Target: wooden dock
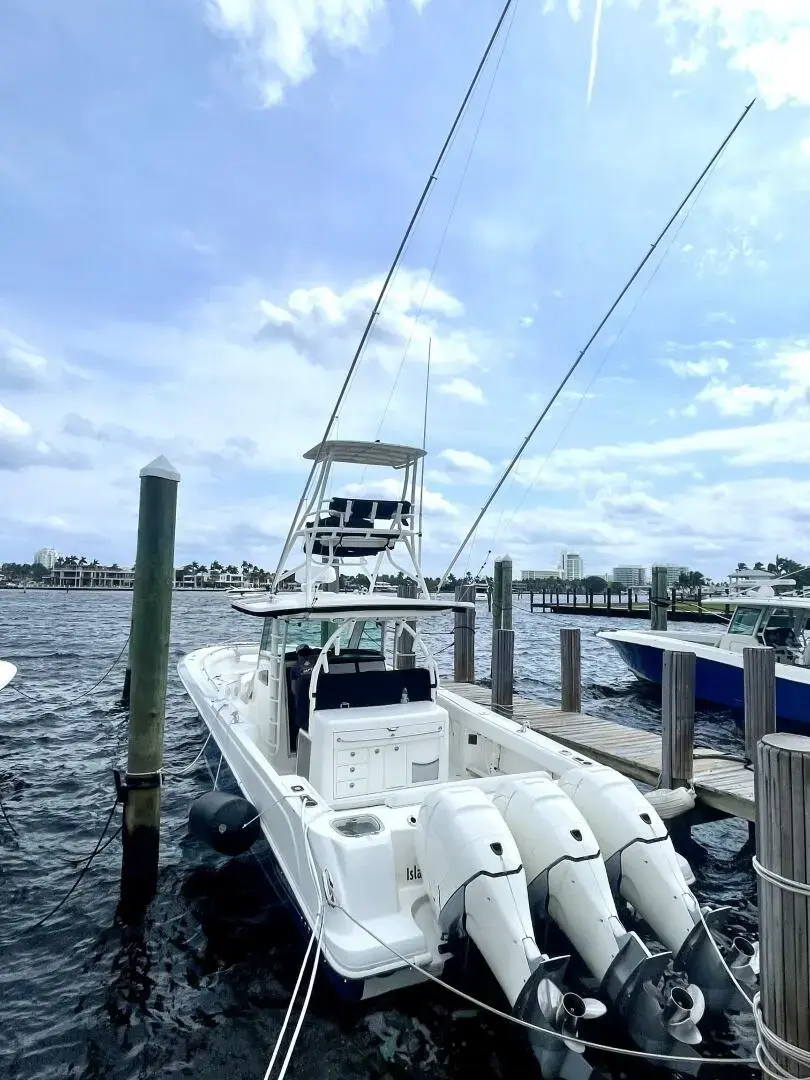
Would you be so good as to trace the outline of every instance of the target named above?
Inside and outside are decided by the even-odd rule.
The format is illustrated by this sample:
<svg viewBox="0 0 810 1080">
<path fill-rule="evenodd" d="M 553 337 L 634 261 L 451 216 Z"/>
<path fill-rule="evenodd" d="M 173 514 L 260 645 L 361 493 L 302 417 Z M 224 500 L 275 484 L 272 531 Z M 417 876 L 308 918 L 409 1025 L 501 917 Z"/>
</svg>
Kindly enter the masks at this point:
<svg viewBox="0 0 810 1080">
<path fill-rule="evenodd" d="M 580 713 L 564 712 L 557 708 L 515 696 L 512 715 L 518 721 L 527 721 L 530 727 L 567 747 L 615 769 L 631 779 L 655 785 L 660 775 L 662 756 L 662 740 L 659 735 L 626 726 L 613 721 Z M 699 803 L 719 812 L 751 822 L 755 821 L 754 772 L 741 762 L 710 756 L 713 751 L 696 749 L 694 759 L 694 786 Z M 488 708 L 491 704 L 490 688 L 475 684 L 458 682 L 444 682 L 442 688 Z"/>
</svg>

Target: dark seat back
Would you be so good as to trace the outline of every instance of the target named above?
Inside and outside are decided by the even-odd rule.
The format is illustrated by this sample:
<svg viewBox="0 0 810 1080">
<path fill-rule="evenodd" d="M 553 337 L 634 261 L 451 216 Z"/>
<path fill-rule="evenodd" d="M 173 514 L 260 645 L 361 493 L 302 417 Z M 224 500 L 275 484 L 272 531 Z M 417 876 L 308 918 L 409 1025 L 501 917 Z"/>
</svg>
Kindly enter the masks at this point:
<svg viewBox="0 0 810 1080">
<path fill-rule="evenodd" d="M 378 520 L 390 520 L 398 513 L 406 514 L 410 513 L 411 505 L 409 501 L 374 499 L 356 499 L 336 497 L 329 502 L 329 509 L 339 514 L 349 514 L 350 518 L 372 518 Z"/>
<path fill-rule="evenodd" d="M 315 706 L 318 710 L 339 708 L 343 706 L 354 708 L 400 704 L 403 690 L 407 690 L 408 701 L 431 701 L 431 683 L 429 671 L 422 667 L 402 670 L 364 671 L 357 674 L 349 673 L 321 673 L 317 681 L 315 699 Z"/>
</svg>

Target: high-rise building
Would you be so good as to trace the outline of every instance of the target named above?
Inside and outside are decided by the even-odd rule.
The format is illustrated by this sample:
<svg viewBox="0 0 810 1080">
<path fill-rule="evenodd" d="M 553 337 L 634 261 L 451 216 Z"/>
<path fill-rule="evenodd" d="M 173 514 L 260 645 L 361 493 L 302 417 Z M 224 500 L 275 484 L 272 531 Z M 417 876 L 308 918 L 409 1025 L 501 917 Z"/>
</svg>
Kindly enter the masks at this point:
<svg viewBox="0 0 810 1080">
<path fill-rule="evenodd" d="M 670 564 L 665 564 L 666 574 L 666 583 L 668 587 L 678 584 L 681 574 L 685 574 L 690 572 L 688 567 L 684 566 L 677 566 Z"/>
<path fill-rule="evenodd" d="M 612 575 L 612 581 L 619 585 L 627 587 L 644 586 L 647 582 L 647 572 L 645 567 L 639 566 L 618 566 L 613 568 Z"/>
<path fill-rule="evenodd" d="M 577 553 L 563 551 L 561 555 L 561 567 L 560 565 L 561 576 L 566 580 L 579 581 L 583 579 L 584 575 L 584 565 L 582 557 Z"/>
<path fill-rule="evenodd" d="M 56 561 L 59 557 L 59 553 L 53 548 L 44 548 L 37 551 L 34 557 L 34 564 L 41 565 L 51 572 L 54 568 Z"/>
</svg>

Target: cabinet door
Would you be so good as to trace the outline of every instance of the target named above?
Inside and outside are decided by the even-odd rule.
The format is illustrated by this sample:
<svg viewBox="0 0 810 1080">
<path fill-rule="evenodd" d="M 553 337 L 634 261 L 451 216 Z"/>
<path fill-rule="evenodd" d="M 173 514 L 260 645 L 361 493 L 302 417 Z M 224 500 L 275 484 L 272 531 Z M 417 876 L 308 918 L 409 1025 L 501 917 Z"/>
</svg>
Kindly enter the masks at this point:
<svg viewBox="0 0 810 1080">
<path fill-rule="evenodd" d="M 408 758 L 406 744 L 394 742 L 383 749 L 384 760 L 384 785 L 386 789 L 405 786 L 409 783 L 408 768 Z"/>
</svg>

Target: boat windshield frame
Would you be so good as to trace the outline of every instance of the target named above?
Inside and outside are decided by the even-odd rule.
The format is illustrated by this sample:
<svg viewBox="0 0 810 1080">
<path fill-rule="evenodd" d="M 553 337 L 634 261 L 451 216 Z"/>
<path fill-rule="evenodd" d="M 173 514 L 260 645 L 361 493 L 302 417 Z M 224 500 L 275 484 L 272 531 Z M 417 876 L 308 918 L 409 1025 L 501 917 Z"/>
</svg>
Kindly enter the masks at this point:
<svg viewBox="0 0 810 1080">
<path fill-rule="evenodd" d="M 726 630 L 727 635 L 755 637 L 764 613 L 767 607 L 755 607 L 747 606 L 736 606 Z"/>
</svg>

